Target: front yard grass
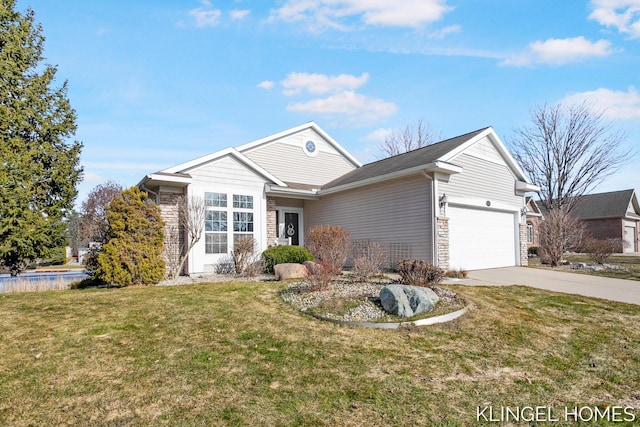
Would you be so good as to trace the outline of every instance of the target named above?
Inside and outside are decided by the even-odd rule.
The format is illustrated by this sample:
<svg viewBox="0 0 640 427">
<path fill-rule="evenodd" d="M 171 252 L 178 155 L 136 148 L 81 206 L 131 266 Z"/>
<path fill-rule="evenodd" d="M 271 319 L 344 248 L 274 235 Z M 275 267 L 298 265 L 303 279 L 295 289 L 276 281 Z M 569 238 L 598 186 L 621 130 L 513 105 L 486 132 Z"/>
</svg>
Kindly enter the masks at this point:
<svg viewBox="0 0 640 427">
<path fill-rule="evenodd" d="M 227 283 L 161 287 L 63 291 L 23 294 L 0 294 L 0 425 L 326 425 L 337 426 L 384 425 L 475 426 L 477 406 L 551 406 L 560 413 L 566 407 L 619 405 L 640 407 L 640 306 L 547 292 L 523 287 L 479 287 L 447 286 L 469 302 L 470 312 L 453 322 L 431 326 L 383 330 L 339 326 L 303 315 L 278 299 L 279 283 Z"/>
</svg>

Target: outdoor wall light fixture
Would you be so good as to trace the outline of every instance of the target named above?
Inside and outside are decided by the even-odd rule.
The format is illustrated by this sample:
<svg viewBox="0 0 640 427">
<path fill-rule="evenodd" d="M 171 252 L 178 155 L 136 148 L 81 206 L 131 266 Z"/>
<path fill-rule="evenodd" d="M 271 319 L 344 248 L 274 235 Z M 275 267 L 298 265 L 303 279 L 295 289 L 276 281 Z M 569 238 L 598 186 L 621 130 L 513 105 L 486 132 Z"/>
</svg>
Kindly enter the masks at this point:
<svg viewBox="0 0 640 427">
<path fill-rule="evenodd" d="M 521 211 L 520 210 L 522 216 L 525 216 L 528 212 L 528 210 L 526 206 L 522 208 Z"/>
<path fill-rule="evenodd" d="M 445 207 L 448 202 L 448 198 L 447 198 L 446 194 L 444 194 L 439 198 L 440 206 L 441 207 Z"/>
</svg>

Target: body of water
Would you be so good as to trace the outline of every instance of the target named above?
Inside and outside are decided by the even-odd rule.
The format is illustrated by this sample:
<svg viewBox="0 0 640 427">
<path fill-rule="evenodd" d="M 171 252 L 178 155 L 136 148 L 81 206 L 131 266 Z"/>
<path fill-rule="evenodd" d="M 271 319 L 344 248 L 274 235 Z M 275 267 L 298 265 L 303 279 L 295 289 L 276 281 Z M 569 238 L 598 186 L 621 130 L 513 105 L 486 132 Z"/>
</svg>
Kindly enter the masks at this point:
<svg viewBox="0 0 640 427">
<path fill-rule="evenodd" d="M 31 283 L 39 285 L 41 287 L 49 284 L 52 286 L 55 284 L 60 284 L 61 282 L 70 283 L 82 280 L 89 276 L 81 270 L 70 270 L 68 271 L 29 272 L 21 274 L 16 277 L 12 277 L 8 274 L 0 274 L 0 293 L 4 292 L 5 289 L 17 283 L 26 284 Z"/>
</svg>

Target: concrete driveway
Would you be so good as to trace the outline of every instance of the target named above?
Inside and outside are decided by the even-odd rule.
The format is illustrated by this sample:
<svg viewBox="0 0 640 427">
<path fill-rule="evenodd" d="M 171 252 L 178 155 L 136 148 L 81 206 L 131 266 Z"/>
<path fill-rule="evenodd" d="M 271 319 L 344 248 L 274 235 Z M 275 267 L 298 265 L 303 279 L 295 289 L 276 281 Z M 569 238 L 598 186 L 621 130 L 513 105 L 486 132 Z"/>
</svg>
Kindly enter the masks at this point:
<svg viewBox="0 0 640 427">
<path fill-rule="evenodd" d="M 515 284 L 570 294 L 575 294 L 640 305 L 640 281 L 609 278 L 573 273 L 553 271 L 534 268 L 518 267 L 500 268 L 469 271 L 468 279 L 457 283 L 469 285 L 503 286 Z"/>
</svg>

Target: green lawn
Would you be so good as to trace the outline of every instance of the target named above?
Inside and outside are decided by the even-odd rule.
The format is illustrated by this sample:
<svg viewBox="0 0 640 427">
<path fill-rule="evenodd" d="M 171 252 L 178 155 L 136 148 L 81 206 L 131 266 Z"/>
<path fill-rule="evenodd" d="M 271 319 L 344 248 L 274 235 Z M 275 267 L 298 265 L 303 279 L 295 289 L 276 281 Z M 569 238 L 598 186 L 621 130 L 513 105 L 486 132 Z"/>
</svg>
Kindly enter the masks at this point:
<svg viewBox="0 0 640 427">
<path fill-rule="evenodd" d="M 297 313 L 277 299 L 280 285 L 271 283 L 229 283 L 164 287 L 63 291 L 0 295 L 0 425 L 283 425 L 359 426 L 364 425 L 476 425 L 477 406 L 551 406 L 559 412 L 566 407 L 619 405 L 640 407 L 640 306 L 551 293 L 522 287 L 451 287 L 469 302 L 470 313 L 448 324 L 392 330 L 361 329 L 326 323 Z"/>
</svg>

